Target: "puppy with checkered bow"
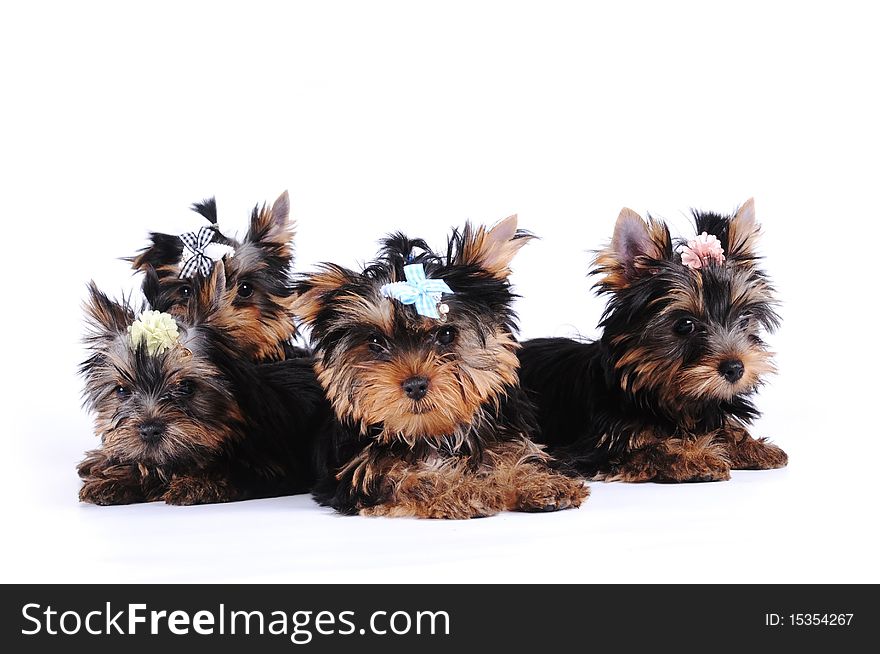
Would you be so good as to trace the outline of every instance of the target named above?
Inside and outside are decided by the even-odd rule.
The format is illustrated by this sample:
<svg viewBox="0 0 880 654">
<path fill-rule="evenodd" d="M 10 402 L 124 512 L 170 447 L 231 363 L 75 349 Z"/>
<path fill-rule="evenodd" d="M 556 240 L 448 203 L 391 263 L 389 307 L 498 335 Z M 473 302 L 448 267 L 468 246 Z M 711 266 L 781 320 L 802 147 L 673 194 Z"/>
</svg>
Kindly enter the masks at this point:
<svg viewBox="0 0 880 654">
<path fill-rule="evenodd" d="M 270 361 L 305 355 L 304 349 L 294 345 L 295 329 L 291 307 L 293 300 L 291 280 L 292 245 L 294 225 L 290 218 L 289 196 L 285 190 L 272 205 L 256 205 L 251 213 L 248 232 L 241 241 L 226 236 L 219 230 L 215 198 L 193 205 L 193 209 L 209 222 L 196 232 L 174 235 L 154 232 L 150 234 L 150 245 L 128 259 L 136 271 L 144 272 L 148 267 L 154 270 L 159 281 L 153 308 L 178 316 L 185 315 L 187 306 L 193 301 L 195 280 L 209 276 L 216 262 L 223 263 L 228 287 L 235 290 L 235 297 L 224 315 L 215 316 L 215 322 L 234 335 L 242 352 L 255 361 Z"/>
</svg>

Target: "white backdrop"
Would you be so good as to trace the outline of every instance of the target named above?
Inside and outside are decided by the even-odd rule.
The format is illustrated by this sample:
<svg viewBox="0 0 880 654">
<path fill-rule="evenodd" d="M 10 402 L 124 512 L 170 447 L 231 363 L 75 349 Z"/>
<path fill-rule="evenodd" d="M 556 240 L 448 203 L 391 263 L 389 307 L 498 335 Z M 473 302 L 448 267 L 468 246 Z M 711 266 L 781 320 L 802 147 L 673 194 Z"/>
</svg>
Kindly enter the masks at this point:
<svg viewBox="0 0 880 654">
<path fill-rule="evenodd" d="M 140 5 L 86 2 L 5 4 L 0 12 L 0 209 L 3 219 L 3 428 L 1 581 L 823 581 L 880 581 L 876 552 L 877 383 L 875 254 L 879 141 L 876 20 L 862 3 L 662 3 L 387 3 L 156 2 Z M 399 228 L 441 244 L 449 228 L 468 219 L 491 222 L 517 211 L 522 225 L 542 236 L 514 261 L 523 336 L 593 334 L 602 305 L 589 291 L 588 252 L 608 239 L 622 205 L 685 225 L 689 206 L 726 211 L 755 195 L 768 264 L 783 299 L 784 328 L 772 338 L 781 372 L 758 399 L 765 416 L 756 427 L 790 452 L 791 465 L 784 471 L 734 473 L 732 482 L 681 486 L 593 484 L 593 496 L 580 510 L 544 515 L 510 514 L 466 523 L 336 517 L 305 496 L 191 508 L 150 505 L 102 508 L 77 504 L 75 464 L 97 442 L 79 405 L 80 303 L 90 277 L 110 292 L 136 286 L 122 258 L 144 244 L 148 229 L 182 231 L 202 224 L 187 205 L 216 193 L 223 229 L 243 231 L 249 207 L 287 189 L 299 224 L 297 270 L 326 259 L 352 265 L 370 257 L 381 234 Z"/>
</svg>

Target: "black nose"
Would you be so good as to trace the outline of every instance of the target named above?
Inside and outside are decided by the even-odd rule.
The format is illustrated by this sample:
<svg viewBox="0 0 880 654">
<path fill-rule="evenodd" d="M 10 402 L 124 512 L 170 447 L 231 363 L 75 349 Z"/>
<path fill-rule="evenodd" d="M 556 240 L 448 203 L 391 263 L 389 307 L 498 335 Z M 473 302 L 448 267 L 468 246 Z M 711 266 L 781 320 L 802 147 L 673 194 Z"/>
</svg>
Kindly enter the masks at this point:
<svg viewBox="0 0 880 654">
<path fill-rule="evenodd" d="M 155 420 L 148 420 L 142 423 L 141 423 L 138 429 L 142 440 L 147 443 L 155 443 L 163 434 L 165 430 L 165 426 L 162 422 Z"/>
<path fill-rule="evenodd" d="M 719 367 L 720 374 L 730 383 L 735 383 L 743 377 L 744 371 L 744 365 L 740 360 L 736 359 L 722 361 Z"/>
<path fill-rule="evenodd" d="M 411 399 L 415 401 L 422 399 L 427 394 L 429 383 L 427 378 L 420 376 L 415 376 L 409 378 L 402 383 L 402 386 L 407 396 Z"/>
</svg>

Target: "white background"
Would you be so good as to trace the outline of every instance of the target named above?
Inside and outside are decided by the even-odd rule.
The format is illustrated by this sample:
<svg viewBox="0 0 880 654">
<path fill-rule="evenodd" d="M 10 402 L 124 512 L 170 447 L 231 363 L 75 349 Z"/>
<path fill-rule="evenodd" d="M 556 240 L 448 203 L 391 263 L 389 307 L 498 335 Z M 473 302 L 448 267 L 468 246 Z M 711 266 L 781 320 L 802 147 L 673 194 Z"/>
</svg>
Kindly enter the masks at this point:
<svg viewBox="0 0 880 654">
<path fill-rule="evenodd" d="M 2 389 L 2 581 L 463 581 L 878 582 L 876 480 L 878 457 L 875 263 L 878 210 L 878 40 L 870 3 L 556 3 L 218 3 L 83 3 L 5 3 L 0 11 L 0 210 L 3 224 Z M 148 229 L 182 231 L 202 225 L 187 205 L 216 193 L 223 229 L 241 232 L 254 202 L 272 199 L 287 187 L 299 225 L 297 270 L 327 259 L 351 265 L 370 257 L 381 234 L 400 228 L 441 245 L 449 228 L 468 220 L 492 222 L 517 211 L 522 225 L 542 236 L 514 261 L 523 336 L 593 334 L 603 304 L 589 291 L 588 252 L 606 242 L 622 205 L 667 218 L 685 230 L 688 207 L 728 211 L 755 195 L 768 268 L 778 284 L 785 326 L 772 338 L 781 372 L 758 399 L 765 416 L 755 428 L 790 452 L 786 471 L 734 473 L 732 482 L 681 486 L 593 484 L 593 496 L 581 509 L 546 515 L 511 514 L 466 522 L 341 518 L 304 496 L 188 509 L 157 504 L 104 508 L 77 504 L 76 462 L 97 442 L 80 404 L 81 303 L 88 278 L 111 292 L 136 286 L 121 258 L 143 245 Z"/>
</svg>

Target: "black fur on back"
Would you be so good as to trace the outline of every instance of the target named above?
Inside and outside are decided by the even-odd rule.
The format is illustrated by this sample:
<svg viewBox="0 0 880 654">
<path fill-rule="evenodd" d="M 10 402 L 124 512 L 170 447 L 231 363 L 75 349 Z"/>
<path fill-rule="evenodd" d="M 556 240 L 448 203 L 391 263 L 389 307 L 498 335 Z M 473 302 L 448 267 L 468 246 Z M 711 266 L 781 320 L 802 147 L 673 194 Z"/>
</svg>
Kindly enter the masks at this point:
<svg viewBox="0 0 880 654">
<path fill-rule="evenodd" d="M 277 362 L 258 364 L 231 358 L 219 348 L 213 361 L 229 378 L 245 418 L 246 438 L 235 443 L 222 464 L 228 467 L 229 480 L 248 497 L 266 497 L 308 492 L 315 480 L 314 457 L 316 429 L 329 409 L 315 376 L 311 359 L 307 357 L 292 358 Z"/>
<path fill-rule="evenodd" d="M 307 492 L 312 486 L 315 478 L 314 453 L 317 428 L 331 411 L 314 371 L 312 358 L 306 350 L 291 346 L 288 359 L 275 362 L 257 363 L 242 355 L 235 339 L 224 330 L 210 324 L 214 308 L 203 299 L 192 305 L 186 318 L 203 337 L 203 352 L 220 371 L 230 384 L 243 416 L 245 437 L 231 444 L 223 457 L 212 464 L 225 470 L 231 482 L 245 494 L 243 498 L 266 497 Z M 204 298 L 213 292 L 207 289 L 217 280 L 215 275 L 211 278 L 197 277 L 193 282 L 196 298 Z M 145 296 L 150 300 L 150 289 L 159 287 L 155 280 L 145 286 Z M 223 281 L 213 293 L 220 294 L 224 285 Z M 154 277 L 148 269 L 145 284 Z"/>
</svg>

